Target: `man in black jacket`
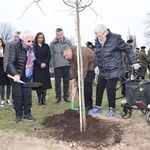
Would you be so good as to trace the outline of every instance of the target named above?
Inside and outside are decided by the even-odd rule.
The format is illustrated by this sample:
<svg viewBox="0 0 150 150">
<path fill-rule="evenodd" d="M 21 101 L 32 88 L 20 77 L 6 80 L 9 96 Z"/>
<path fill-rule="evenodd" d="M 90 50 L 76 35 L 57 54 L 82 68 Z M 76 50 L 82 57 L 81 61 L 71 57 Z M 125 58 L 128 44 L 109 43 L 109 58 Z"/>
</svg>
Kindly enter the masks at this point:
<svg viewBox="0 0 150 150">
<path fill-rule="evenodd" d="M 123 40 L 119 34 L 112 33 L 105 25 L 101 24 L 95 28 L 96 41 L 95 39 L 95 43 L 96 50 L 95 63 L 95 73 L 99 76 L 96 91 L 96 107 L 92 110 L 89 111 L 89 114 L 94 114 L 101 113 L 102 111 L 102 107 L 101 107 L 104 89 L 106 88 L 107 90 L 108 102 L 109 106 L 109 110 L 106 115 L 111 117 L 115 115 L 116 110 L 115 109 L 116 89 L 116 85 L 119 79 L 120 78 L 125 75 L 125 65 L 122 58 L 122 52 L 125 52 L 130 60 L 131 63 L 136 71 L 140 66 L 141 65 L 137 64 L 135 55 L 130 46 Z"/>
<path fill-rule="evenodd" d="M 31 100 L 32 96 L 31 95 L 32 89 L 30 88 L 24 88 L 22 84 L 19 83 L 20 79 L 21 80 L 25 82 L 30 82 L 31 80 L 32 75 L 33 71 L 33 62 L 35 59 L 35 57 L 33 51 L 33 46 L 34 36 L 32 32 L 30 31 L 23 31 L 21 35 L 21 39 L 14 43 L 10 46 L 8 62 L 6 71 L 15 78 L 13 79 L 11 79 L 12 89 L 12 97 L 14 101 L 14 108 L 16 113 L 16 117 L 15 122 L 17 123 L 21 121 L 23 116 L 23 120 L 28 121 L 35 121 L 35 119 L 31 114 L 31 108 L 32 104 Z"/>
</svg>

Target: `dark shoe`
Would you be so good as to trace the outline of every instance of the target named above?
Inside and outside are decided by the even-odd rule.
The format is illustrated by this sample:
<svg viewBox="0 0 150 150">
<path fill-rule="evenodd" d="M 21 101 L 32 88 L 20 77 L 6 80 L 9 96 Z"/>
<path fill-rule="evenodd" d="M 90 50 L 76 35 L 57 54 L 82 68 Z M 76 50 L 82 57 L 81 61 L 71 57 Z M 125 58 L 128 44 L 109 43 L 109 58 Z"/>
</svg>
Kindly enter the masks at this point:
<svg viewBox="0 0 150 150">
<path fill-rule="evenodd" d="M 20 116 L 16 116 L 15 122 L 18 123 L 22 120 Z"/>
<path fill-rule="evenodd" d="M 59 103 L 61 99 L 57 99 L 56 98 L 55 103 Z"/>
<path fill-rule="evenodd" d="M 70 98 L 65 98 L 64 101 L 68 102 L 72 102 L 68 99 Z"/>
<path fill-rule="evenodd" d="M 27 121 L 32 122 L 37 120 L 30 114 L 26 115 L 23 117 L 24 122 L 25 121 Z"/>
<path fill-rule="evenodd" d="M 42 105 L 46 105 L 46 102 L 43 102 Z"/>
<path fill-rule="evenodd" d="M 90 105 L 90 106 L 85 107 L 85 109 L 87 112 L 91 109 L 93 109 L 93 106 Z"/>
</svg>

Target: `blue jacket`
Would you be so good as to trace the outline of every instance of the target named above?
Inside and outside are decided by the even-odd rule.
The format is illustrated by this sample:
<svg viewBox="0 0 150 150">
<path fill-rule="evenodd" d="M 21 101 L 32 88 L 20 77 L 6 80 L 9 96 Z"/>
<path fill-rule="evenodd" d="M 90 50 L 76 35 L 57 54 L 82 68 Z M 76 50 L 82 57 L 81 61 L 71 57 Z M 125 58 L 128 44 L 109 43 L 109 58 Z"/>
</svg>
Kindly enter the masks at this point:
<svg viewBox="0 0 150 150">
<path fill-rule="evenodd" d="M 99 78 L 100 77 L 104 79 L 119 78 L 125 75 L 125 65 L 122 56 L 122 52 L 125 52 L 130 61 L 131 65 L 136 63 L 136 59 L 135 55 L 133 51 L 127 43 L 123 40 L 119 34 L 111 33 L 108 28 L 108 32 L 107 38 L 103 46 L 102 46 L 97 38 L 96 37 L 95 44 L 96 49 L 95 54 L 96 54 L 95 61 L 95 66 L 98 66 L 100 70 Z"/>
</svg>

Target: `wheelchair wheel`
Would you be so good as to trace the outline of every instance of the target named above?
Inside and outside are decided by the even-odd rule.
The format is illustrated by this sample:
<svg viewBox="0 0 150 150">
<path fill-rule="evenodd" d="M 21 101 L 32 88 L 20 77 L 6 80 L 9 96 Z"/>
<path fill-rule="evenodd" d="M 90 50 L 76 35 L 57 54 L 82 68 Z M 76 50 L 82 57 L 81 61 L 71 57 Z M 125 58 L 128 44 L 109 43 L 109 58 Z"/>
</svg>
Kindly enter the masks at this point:
<svg viewBox="0 0 150 150">
<path fill-rule="evenodd" d="M 144 114 L 146 114 L 150 111 L 147 109 L 142 109 L 141 112 Z"/>
<path fill-rule="evenodd" d="M 146 117 L 146 121 L 149 126 L 150 124 L 150 112 L 148 112 Z"/>
<path fill-rule="evenodd" d="M 124 119 L 127 119 L 131 117 L 132 113 L 132 109 L 130 105 L 126 104 L 125 103 L 122 107 L 121 113 L 121 117 Z"/>
</svg>

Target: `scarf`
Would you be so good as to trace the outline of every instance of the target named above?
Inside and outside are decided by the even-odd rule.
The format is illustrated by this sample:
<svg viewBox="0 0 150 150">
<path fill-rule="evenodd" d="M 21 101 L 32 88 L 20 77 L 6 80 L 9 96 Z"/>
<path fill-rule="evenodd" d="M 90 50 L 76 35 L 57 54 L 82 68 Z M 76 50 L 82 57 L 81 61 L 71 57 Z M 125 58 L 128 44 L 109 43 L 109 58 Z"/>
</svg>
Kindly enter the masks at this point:
<svg viewBox="0 0 150 150">
<path fill-rule="evenodd" d="M 33 44 L 31 45 L 27 45 L 22 39 L 22 45 L 27 52 L 27 58 L 25 72 L 25 76 L 29 78 L 33 75 L 34 60 L 36 59 L 33 51 Z"/>
</svg>

